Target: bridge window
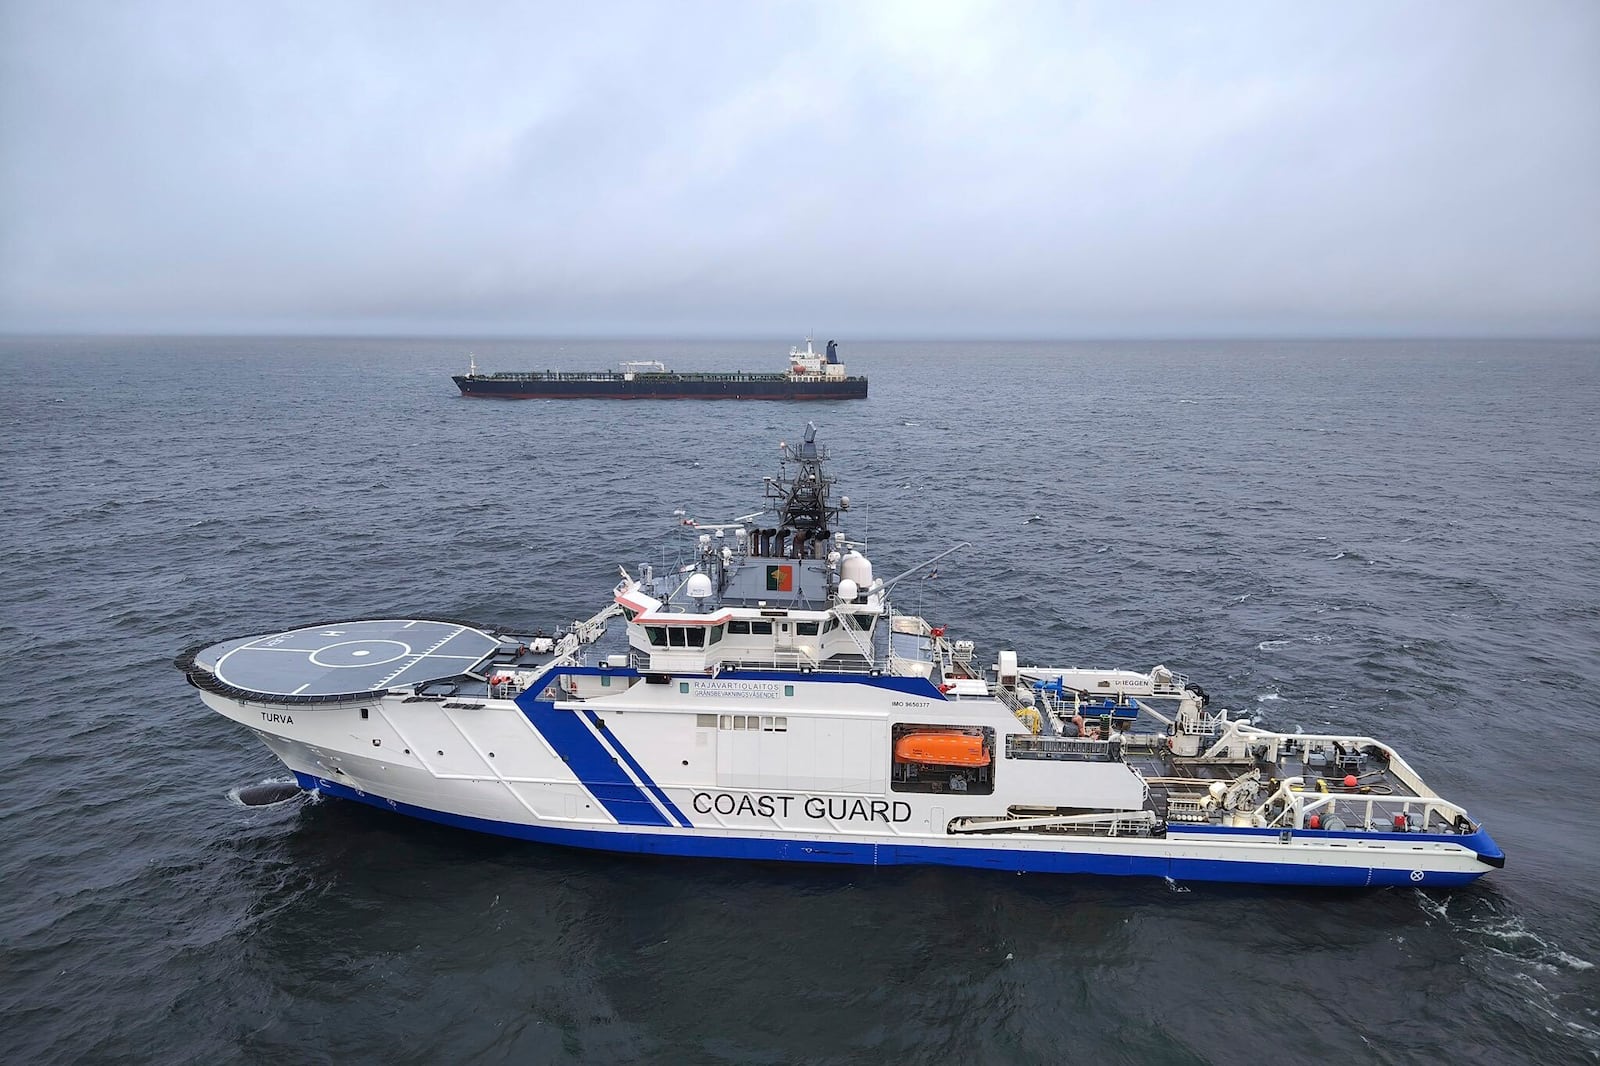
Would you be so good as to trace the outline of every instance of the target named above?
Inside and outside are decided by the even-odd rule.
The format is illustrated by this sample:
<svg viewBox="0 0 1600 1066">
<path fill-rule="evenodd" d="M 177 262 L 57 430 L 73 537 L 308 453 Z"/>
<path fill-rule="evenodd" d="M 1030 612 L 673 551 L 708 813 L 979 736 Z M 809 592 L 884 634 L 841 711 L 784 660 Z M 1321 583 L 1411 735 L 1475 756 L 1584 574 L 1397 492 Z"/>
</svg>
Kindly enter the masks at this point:
<svg viewBox="0 0 1600 1066">
<path fill-rule="evenodd" d="M 714 644 L 719 642 L 723 639 L 724 631 L 724 626 L 720 624 L 711 627 L 708 642 L 710 644 Z"/>
<path fill-rule="evenodd" d="M 667 643 L 666 628 L 661 626 L 646 626 L 646 633 L 650 644 L 655 647 L 666 647 Z"/>
<path fill-rule="evenodd" d="M 705 627 L 694 626 L 686 628 L 685 633 L 686 633 L 688 646 L 696 648 L 704 646 L 706 637 Z"/>
<path fill-rule="evenodd" d="M 818 622 L 812 621 L 810 622 L 797 622 L 795 626 L 795 631 L 798 636 L 818 636 L 820 627 Z"/>
<path fill-rule="evenodd" d="M 771 621 L 751 621 L 751 633 L 759 635 L 771 635 L 773 631 Z"/>
<path fill-rule="evenodd" d="M 750 622 L 745 620 L 732 620 L 727 623 L 727 628 L 729 635 L 749 635 L 751 631 L 750 626 Z"/>
<path fill-rule="evenodd" d="M 687 636 L 684 627 L 674 626 L 668 628 L 669 646 L 676 648 L 687 647 Z"/>
</svg>

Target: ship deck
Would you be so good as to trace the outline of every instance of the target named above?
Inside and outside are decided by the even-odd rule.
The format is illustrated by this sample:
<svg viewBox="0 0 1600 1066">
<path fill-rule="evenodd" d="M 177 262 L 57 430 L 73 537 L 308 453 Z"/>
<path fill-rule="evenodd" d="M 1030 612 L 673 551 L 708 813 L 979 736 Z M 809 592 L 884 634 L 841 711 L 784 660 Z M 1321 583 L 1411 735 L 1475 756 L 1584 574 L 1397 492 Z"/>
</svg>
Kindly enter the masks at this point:
<svg viewBox="0 0 1600 1066">
<path fill-rule="evenodd" d="M 1342 767 L 1308 764 L 1300 757 L 1288 754 L 1275 763 L 1250 764 L 1205 762 L 1176 758 L 1165 752 L 1130 753 L 1125 761 L 1145 779 L 1149 790 L 1149 808 L 1166 822 L 1177 824 L 1192 820 L 1182 814 L 1186 804 L 1203 797 L 1213 782 L 1231 783 L 1254 764 L 1262 770 L 1261 797 L 1276 791 L 1284 778 L 1301 777 L 1306 793 L 1326 793 L 1333 801 L 1323 816 L 1336 814 L 1353 827 L 1381 830 L 1390 828 L 1397 816 L 1423 817 L 1436 824 L 1426 827 L 1438 831 L 1449 829 L 1449 823 L 1409 802 L 1424 798 L 1386 765 L 1368 759 Z M 1344 784 L 1348 776 L 1357 778 L 1354 787 Z M 1413 820 L 1413 828 L 1424 828 Z"/>
<path fill-rule="evenodd" d="M 217 690 L 267 702 L 333 702 L 452 677 L 478 674 L 498 662 L 525 658 L 526 647 L 517 640 L 462 622 L 431 619 L 378 619 L 321 624 L 273 634 L 231 639 L 194 648 L 184 655 L 210 675 Z"/>
</svg>

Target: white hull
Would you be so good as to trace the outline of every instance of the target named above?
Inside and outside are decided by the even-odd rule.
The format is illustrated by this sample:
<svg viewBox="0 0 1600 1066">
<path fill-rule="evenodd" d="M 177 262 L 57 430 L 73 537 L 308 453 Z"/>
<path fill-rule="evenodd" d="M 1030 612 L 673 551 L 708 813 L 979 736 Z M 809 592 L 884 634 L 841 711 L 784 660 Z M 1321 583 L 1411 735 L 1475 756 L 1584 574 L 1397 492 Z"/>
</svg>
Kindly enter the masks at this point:
<svg viewBox="0 0 1600 1066">
<path fill-rule="evenodd" d="M 430 820 L 526 839 L 625 852 L 842 863 L 956 865 L 1019 871 L 1130 874 L 1196 880 L 1337 885 L 1462 884 L 1486 872 L 1470 837 L 1437 838 L 1430 834 L 1333 834 L 1171 826 L 1164 836 L 1080 834 L 952 834 L 947 827 L 953 819 L 1004 810 L 1008 798 L 902 793 L 887 789 L 821 790 L 739 787 L 717 773 L 717 740 L 739 740 L 717 730 L 691 727 L 676 751 L 642 760 L 626 774 L 665 824 L 627 824 L 616 817 L 511 700 L 487 701 L 479 708 L 448 710 L 391 696 L 368 705 L 365 719 L 355 707 L 285 709 L 253 705 L 205 692 L 208 706 L 254 730 L 305 786 Z M 589 701 L 586 706 L 556 704 L 565 714 L 592 712 L 607 724 L 595 733 L 611 750 L 658 751 L 664 719 L 685 717 Z"/>
</svg>

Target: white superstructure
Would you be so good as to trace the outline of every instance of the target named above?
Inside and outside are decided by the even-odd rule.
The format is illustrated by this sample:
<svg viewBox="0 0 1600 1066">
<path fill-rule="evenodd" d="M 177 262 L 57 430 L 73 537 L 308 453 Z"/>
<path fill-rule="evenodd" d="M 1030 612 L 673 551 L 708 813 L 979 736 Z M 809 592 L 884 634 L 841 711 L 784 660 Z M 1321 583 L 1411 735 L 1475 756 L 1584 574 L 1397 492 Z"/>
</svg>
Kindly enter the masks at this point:
<svg viewBox="0 0 1600 1066">
<path fill-rule="evenodd" d="M 804 350 L 797 346 L 792 346 L 789 353 L 789 373 L 794 378 L 819 378 L 825 380 L 844 380 L 847 376 L 845 365 L 838 358 L 836 342 L 829 340 L 824 353 L 814 351 L 812 336 L 807 335 Z"/>
</svg>

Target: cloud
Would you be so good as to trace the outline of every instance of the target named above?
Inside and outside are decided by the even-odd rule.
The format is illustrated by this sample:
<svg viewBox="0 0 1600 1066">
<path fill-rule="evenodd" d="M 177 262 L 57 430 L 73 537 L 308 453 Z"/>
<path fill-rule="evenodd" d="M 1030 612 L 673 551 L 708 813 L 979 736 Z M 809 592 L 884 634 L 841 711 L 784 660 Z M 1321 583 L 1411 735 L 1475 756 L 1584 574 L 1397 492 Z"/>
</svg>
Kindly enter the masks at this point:
<svg viewBox="0 0 1600 1066">
<path fill-rule="evenodd" d="M 1576 0 L 1512 8 L 1481 4 L 1326 5 L 724 4 L 491 5 L 84 3 L 7 5 L 0 33 L 0 329 L 312 329 L 534 332 L 792 332 L 797 321 L 860 333 L 1591 332 L 1600 323 L 1600 9 Z"/>
</svg>

